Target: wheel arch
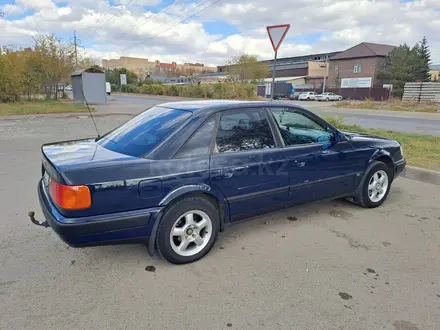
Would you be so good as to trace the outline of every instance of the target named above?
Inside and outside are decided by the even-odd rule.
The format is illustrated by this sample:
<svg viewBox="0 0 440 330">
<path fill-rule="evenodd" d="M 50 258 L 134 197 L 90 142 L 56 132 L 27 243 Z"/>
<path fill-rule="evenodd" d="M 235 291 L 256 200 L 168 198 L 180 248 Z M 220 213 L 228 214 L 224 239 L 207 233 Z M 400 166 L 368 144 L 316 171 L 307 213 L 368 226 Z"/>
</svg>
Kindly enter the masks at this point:
<svg viewBox="0 0 440 330">
<path fill-rule="evenodd" d="M 157 217 L 152 230 L 147 248 L 149 254 L 153 256 L 156 246 L 157 231 L 164 212 L 167 207 L 185 198 L 198 196 L 206 199 L 213 203 L 219 212 L 220 226 L 220 231 L 223 231 L 225 226 L 225 218 L 229 218 L 229 205 L 226 199 L 221 192 L 210 186 L 205 184 L 199 185 L 188 185 L 177 188 L 166 195 L 159 203 L 163 208 Z"/>
<path fill-rule="evenodd" d="M 390 153 L 387 151 L 383 149 L 377 149 L 373 154 L 368 163 L 368 167 L 373 161 L 378 161 L 382 162 L 387 165 L 387 166 L 390 170 L 392 174 L 392 176 L 391 180 L 395 179 L 394 178 L 395 171 L 394 167 L 394 163 Z"/>
</svg>

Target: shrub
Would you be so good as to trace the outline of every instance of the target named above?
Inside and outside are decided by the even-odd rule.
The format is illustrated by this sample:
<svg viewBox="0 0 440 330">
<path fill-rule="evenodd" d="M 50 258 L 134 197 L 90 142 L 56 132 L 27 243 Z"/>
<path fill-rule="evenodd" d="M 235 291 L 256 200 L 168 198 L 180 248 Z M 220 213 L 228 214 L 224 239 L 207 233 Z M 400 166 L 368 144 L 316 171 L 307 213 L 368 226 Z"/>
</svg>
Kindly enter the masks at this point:
<svg viewBox="0 0 440 330">
<path fill-rule="evenodd" d="M 161 95 L 186 97 L 212 99 L 212 98 L 219 99 L 244 99 L 255 98 L 257 94 L 257 89 L 256 85 L 250 84 L 222 84 L 218 83 L 212 85 L 208 84 L 188 85 L 174 85 L 152 84 L 148 83 L 139 87 L 131 85 L 126 85 L 123 87 L 123 91 L 136 93 L 140 93 L 152 95 Z"/>
<path fill-rule="evenodd" d="M 121 90 L 122 92 L 131 93 L 140 93 L 140 87 L 135 85 L 127 84 L 128 85 L 123 85 L 121 86 Z"/>
<path fill-rule="evenodd" d="M 120 89 L 120 86 L 116 84 L 111 84 L 111 90 L 112 92 L 117 91 L 121 90 Z"/>
</svg>

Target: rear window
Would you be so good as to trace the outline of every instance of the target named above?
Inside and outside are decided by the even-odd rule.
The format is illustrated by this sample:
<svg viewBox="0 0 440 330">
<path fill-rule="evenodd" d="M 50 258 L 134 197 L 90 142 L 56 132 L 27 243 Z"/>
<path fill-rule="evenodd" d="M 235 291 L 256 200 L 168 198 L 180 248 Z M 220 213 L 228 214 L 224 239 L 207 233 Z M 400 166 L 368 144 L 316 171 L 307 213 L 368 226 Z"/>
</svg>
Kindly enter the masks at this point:
<svg viewBox="0 0 440 330">
<path fill-rule="evenodd" d="M 102 147 L 119 153 L 137 157 L 147 154 L 156 146 L 164 140 L 168 136 L 181 126 L 186 119 L 191 116 L 191 112 L 174 109 L 160 107 L 156 106 L 142 113 L 100 138 L 97 142 Z"/>
</svg>

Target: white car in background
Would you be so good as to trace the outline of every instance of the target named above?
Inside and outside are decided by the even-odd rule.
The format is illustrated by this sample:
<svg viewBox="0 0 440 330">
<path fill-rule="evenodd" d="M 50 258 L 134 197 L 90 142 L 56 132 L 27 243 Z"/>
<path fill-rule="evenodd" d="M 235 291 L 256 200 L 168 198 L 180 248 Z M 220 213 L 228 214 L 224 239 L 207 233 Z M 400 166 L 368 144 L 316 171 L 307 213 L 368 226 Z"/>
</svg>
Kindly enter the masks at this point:
<svg viewBox="0 0 440 330">
<path fill-rule="evenodd" d="M 327 92 L 317 95 L 315 99 L 318 101 L 338 101 L 342 100 L 342 96 L 331 92 Z"/>
<path fill-rule="evenodd" d="M 298 100 L 315 100 L 317 95 L 317 93 L 313 92 L 304 92 L 299 95 Z"/>
</svg>

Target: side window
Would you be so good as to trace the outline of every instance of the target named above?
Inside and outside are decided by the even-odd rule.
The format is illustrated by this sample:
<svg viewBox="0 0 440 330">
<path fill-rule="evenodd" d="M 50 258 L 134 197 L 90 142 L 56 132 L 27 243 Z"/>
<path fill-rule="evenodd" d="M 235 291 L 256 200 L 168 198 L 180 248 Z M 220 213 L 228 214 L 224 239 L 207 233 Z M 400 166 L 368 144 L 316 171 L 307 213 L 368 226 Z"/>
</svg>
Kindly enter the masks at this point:
<svg viewBox="0 0 440 330">
<path fill-rule="evenodd" d="M 244 151 L 259 149 L 274 148 L 275 146 L 275 142 L 267 119 L 263 110 L 264 109 L 244 109 L 240 110 L 227 111 L 221 114 L 220 121 L 216 138 L 216 152 L 221 153 Z"/>
<path fill-rule="evenodd" d="M 179 151 L 175 158 L 184 158 L 193 156 L 197 156 L 208 155 L 210 151 L 213 132 L 215 125 L 216 117 L 215 115 L 209 119 L 193 134 Z"/>
<path fill-rule="evenodd" d="M 326 142 L 333 139 L 333 133 L 306 116 L 291 109 L 281 108 L 271 108 L 269 109 L 274 116 L 279 128 L 282 137 L 286 146 Z"/>
</svg>

